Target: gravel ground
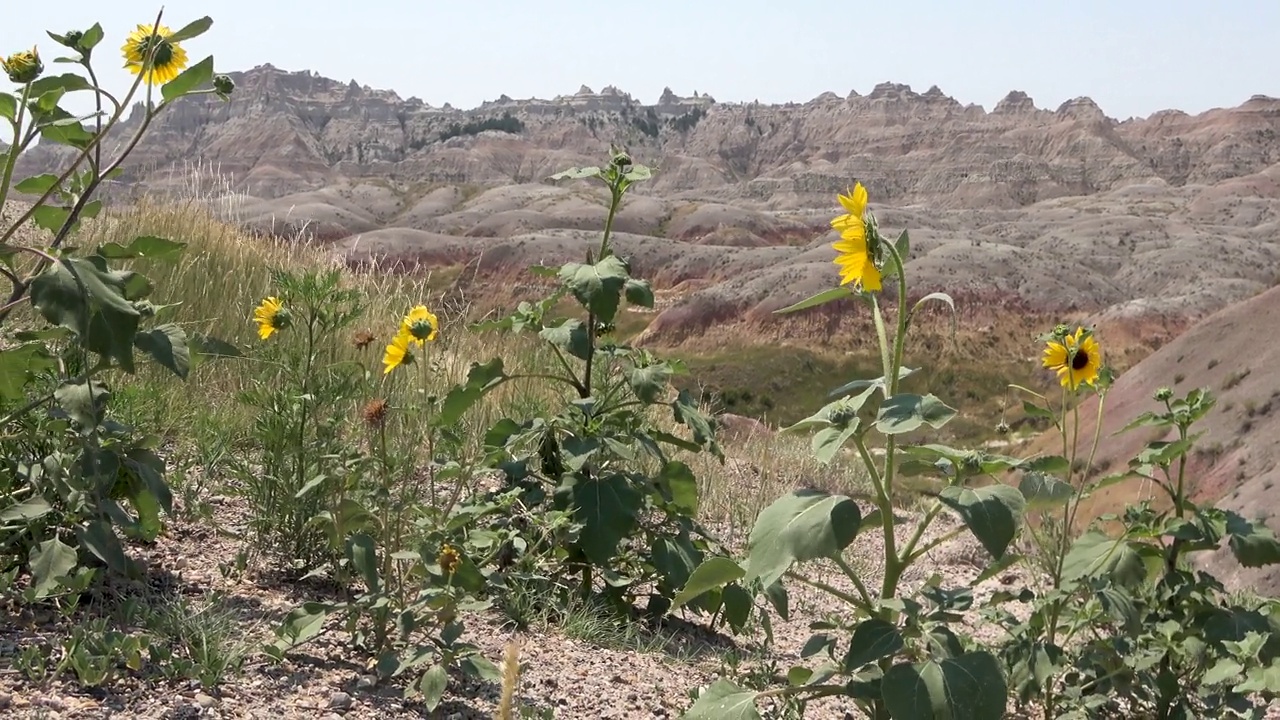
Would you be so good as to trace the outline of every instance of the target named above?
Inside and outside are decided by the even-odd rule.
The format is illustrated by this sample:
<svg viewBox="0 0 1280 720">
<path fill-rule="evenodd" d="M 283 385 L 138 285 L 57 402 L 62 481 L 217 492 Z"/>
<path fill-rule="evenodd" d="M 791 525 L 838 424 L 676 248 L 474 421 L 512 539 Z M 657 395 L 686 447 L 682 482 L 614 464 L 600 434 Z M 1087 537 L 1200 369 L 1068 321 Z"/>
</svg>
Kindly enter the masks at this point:
<svg viewBox="0 0 1280 720">
<path fill-rule="evenodd" d="M 430 713 L 422 704 L 404 700 L 399 687 L 378 686 L 367 666 L 351 654 L 336 631 L 305 645 L 281 664 L 252 653 L 240 672 L 208 692 L 191 680 L 146 680 L 131 674 L 114 680 L 106 689 L 82 689 L 66 676 L 37 684 L 15 669 L 0 670 L 0 717 L 20 719 L 124 718 L 157 719 L 365 720 L 411 718 L 495 718 L 499 686 L 456 680 L 442 705 Z M 792 619 L 774 622 L 775 644 L 764 658 L 752 653 L 750 645 L 759 637 L 729 638 L 690 623 L 676 622 L 664 630 L 662 642 L 646 642 L 647 652 L 595 646 L 552 628 L 517 634 L 494 612 L 467 618 L 467 637 L 497 663 L 511 640 L 518 642 L 522 675 L 517 698 L 523 706 L 545 713 L 528 717 L 593 720 L 676 719 L 691 704 L 690 693 L 726 672 L 734 657 L 747 658 L 738 668 L 769 666 L 781 672 L 799 662 L 801 648 L 810 635 L 809 623 L 844 611 L 840 603 L 827 594 L 793 582 L 790 587 Z M 267 638 L 275 622 L 299 602 L 315 596 L 253 574 L 223 574 L 218 565 L 234 559 L 239 542 L 213 530 L 209 523 L 178 521 L 156 546 L 136 549 L 149 566 L 149 582 L 107 587 L 106 594 L 150 593 L 166 598 L 166 602 L 197 601 L 218 590 L 236 620 L 235 634 L 248 644 Z M 952 586 L 974 580 L 986 562 L 983 552 L 967 533 L 941 545 L 903 578 L 906 587 L 918 586 L 936 571 Z M 68 628 L 61 618 L 9 608 L 9 618 L 0 631 L 0 657 L 10 657 L 31 643 L 52 642 Z M 880 556 L 879 538 L 870 533 L 859 540 L 847 556 L 877 583 L 876 567 L 865 559 Z M 861 717 L 850 703 L 829 699 L 811 704 L 805 717 L 816 720 Z M 996 590 L 1021 586 L 1029 578 L 1012 570 L 984 583 L 974 592 L 978 600 Z M 813 575 L 845 590 L 847 579 L 817 566 Z M 997 630 L 971 621 L 967 631 L 994 640 Z M 945 534 L 958 522 L 942 515 L 929 535 Z M 231 500 L 215 498 L 217 514 L 235 516 Z"/>
</svg>

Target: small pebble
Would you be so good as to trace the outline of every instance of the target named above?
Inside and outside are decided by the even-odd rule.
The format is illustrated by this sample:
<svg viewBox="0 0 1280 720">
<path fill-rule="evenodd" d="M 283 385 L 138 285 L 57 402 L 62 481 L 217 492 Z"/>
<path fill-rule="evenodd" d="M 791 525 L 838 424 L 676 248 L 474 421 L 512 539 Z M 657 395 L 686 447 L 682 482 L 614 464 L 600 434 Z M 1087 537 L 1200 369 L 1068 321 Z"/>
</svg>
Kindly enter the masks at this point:
<svg viewBox="0 0 1280 720">
<path fill-rule="evenodd" d="M 347 693 L 338 691 L 331 694 L 329 702 L 329 708 L 337 710 L 345 710 L 349 709 L 353 706 L 354 702 L 353 698 Z"/>
<path fill-rule="evenodd" d="M 216 703 L 214 698 L 204 693 L 197 693 L 195 697 L 195 701 L 201 708 L 208 709 L 213 707 Z"/>
</svg>

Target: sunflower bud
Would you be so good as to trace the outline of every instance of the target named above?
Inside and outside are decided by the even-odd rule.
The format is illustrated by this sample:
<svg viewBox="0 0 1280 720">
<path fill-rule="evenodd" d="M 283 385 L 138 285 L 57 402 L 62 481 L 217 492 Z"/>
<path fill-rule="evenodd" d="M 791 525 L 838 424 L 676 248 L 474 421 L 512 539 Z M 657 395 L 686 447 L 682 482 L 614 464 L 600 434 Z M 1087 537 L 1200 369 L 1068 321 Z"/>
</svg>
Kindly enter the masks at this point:
<svg viewBox="0 0 1280 720">
<path fill-rule="evenodd" d="M 228 76 L 224 74 L 219 74 L 214 77 L 213 84 L 215 92 L 221 97 L 225 98 L 231 95 L 235 88 L 235 82 Z"/>
<path fill-rule="evenodd" d="M 63 38 L 63 44 L 67 47 L 75 49 L 83 38 L 84 34 L 82 31 L 74 30 L 66 32 Z"/>
<path fill-rule="evenodd" d="M 37 47 L 33 47 L 30 51 L 22 51 L 5 58 L 0 58 L 0 65 L 11 81 L 18 84 L 27 84 L 37 79 L 43 72 L 44 66 L 38 55 Z"/>
<path fill-rule="evenodd" d="M 1158 402 L 1166 402 L 1171 398 L 1173 393 L 1171 388 L 1165 387 L 1161 387 L 1155 392 L 1154 397 Z"/>
<path fill-rule="evenodd" d="M 611 162 L 622 171 L 625 172 L 634 164 L 629 154 L 624 151 L 618 151 L 613 157 Z"/>
<path fill-rule="evenodd" d="M 995 431 L 999 434 L 1002 435 L 1008 434 L 1011 430 L 1010 426 L 1006 422 L 1002 421 L 996 425 Z"/>
<path fill-rule="evenodd" d="M 1054 338 L 1061 340 L 1071 333 L 1071 330 L 1069 326 L 1065 324 L 1058 324 L 1054 329 L 1052 333 Z"/>
</svg>

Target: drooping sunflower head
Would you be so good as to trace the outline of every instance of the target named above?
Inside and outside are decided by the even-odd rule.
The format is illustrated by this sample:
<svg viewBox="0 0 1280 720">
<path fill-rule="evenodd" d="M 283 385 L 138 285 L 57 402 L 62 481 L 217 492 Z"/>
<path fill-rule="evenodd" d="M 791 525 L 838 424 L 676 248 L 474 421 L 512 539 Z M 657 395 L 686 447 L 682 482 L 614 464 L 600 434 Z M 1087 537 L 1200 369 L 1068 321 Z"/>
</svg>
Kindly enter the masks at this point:
<svg viewBox="0 0 1280 720">
<path fill-rule="evenodd" d="M 856 282 L 863 291 L 878 291 L 882 289 L 881 273 L 875 261 L 874 240 L 868 233 L 869 225 L 866 216 L 868 197 L 867 190 L 858 182 L 848 195 L 838 195 L 839 200 L 846 213 L 831 220 L 832 227 L 841 233 L 841 239 L 831 246 L 839 253 L 833 262 L 838 266 L 842 285 Z"/>
<path fill-rule="evenodd" d="M 1042 361 L 1043 366 L 1057 373 L 1062 386 L 1074 391 L 1081 385 L 1094 385 L 1098 379 L 1102 364 L 1102 353 L 1100 345 L 1091 331 L 1087 331 L 1082 327 L 1077 327 L 1074 333 L 1055 333 L 1045 344 Z"/>
<path fill-rule="evenodd" d="M 38 53 L 37 48 L 33 46 L 31 50 L 14 53 L 6 58 L 0 55 L 0 66 L 12 82 L 24 85 L 35 80 L 42 74 L 44 67 Z"/>
<path fill-rule="evenodd" d="M 404 316 L 401 326 L 401 333 L 406 333 L 420 346 L 429 341 L 434 341 L 438 334 L 438 318 L 423 305 L 416 305 Z"/>
<path fill-rule="evenodd" d="M 258 326 L 258 333 L 261 340 L 267 340 L 274 332 L 288 327 L 291 323 L 291 315 L 279 298 L 272 296 L 264 299 L 255 309 L 253 315 L 253 320 Z"/>
<path fill-rule="evenodd" d="M 169 39 L 174 34 L 168 27 L 161 25 L 139 24 L 136 29 L 129 35 L 122 49 L 125 60 L 125 68 L 134 74 L 144 73 L 144 82 L 153 85 L 163 85 L 174 79 L 186 68 L 188 60 L 187 54 L 180 44 Z"/>
<path fill-rule="evenodd" d="M 409 333 L 402 331 L 386 346 L 383 359 L 384 369 L 384 375 L 391 373 L 397 367 L 414 363 L 415 358 L 410 348 L 413 338 Z"/>
</svg>

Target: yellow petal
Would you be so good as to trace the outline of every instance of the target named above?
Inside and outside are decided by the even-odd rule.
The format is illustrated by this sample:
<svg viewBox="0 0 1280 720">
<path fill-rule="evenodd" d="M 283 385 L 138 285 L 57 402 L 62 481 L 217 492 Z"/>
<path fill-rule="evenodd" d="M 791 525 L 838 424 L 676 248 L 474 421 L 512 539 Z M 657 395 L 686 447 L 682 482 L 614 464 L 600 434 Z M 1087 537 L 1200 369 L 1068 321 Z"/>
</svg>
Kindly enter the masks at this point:
<svg viewBox="0 0 1280 720">
<path fill-rule="evenodd" d="M 849 196 L 842 195 L 838 195 L 839 201 L 849 214 L 857 218 L 861 218 L 864 215 L 868 200 L 868 195 L 866 190 L 859 181 L 853 189 Z"/>
</svg>

